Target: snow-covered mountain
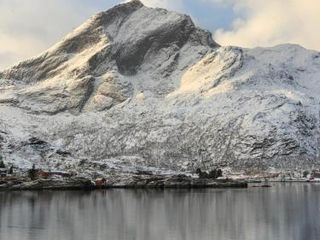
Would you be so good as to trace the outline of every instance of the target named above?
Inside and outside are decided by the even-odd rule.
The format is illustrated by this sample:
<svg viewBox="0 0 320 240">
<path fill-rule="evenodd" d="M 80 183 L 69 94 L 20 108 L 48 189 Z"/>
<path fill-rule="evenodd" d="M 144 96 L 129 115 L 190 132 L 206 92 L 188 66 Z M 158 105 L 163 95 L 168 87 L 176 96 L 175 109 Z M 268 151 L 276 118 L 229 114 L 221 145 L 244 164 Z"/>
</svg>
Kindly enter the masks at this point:
<svg viewBox="0 0 320 240">
<path fill-rule="evenodd" d="M 39 56 L 21 63 L 0 73 L 0 147 L 6 161 L 22 167 L 29 167 L 32 163 L 52 169 L 87 169 L 102 172 L 112 169 L 153 167 L 174 170 L 191 170 L 196 168 L 229 167 L 236 169 L 307 169 L 319 167 L 320 75 L 320 52 L 307 50 L 297 45 L 283 45 L 270 48 L 243 49 L 236 47 L 221 47 L 213 40 L 209 32 L 197 28 L 188 16 L 161 9 L 148 8 L 139 1 L 134 0 L 94 16 L 51 48 Z"/>
</svg>

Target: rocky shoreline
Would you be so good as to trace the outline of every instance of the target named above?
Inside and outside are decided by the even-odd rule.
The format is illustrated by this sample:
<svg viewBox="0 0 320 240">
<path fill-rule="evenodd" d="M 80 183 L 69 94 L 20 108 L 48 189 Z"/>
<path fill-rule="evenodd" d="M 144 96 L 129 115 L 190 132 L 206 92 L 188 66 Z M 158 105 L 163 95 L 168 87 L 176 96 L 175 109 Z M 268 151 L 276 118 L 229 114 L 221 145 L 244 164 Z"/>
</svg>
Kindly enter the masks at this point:
<svg viewBox="0 0 320 240">
<path fill-rule="evenodd" d="M 195 178 L 184 175 L 162 176 L 161 175 L 155 176 L 147 176 L 136 175 L 123 178 L 121 177 L 108 180 L 102 183 L 98 183 L 89 179 L 80 177 L 62 178 L 57 178 L 39 179 L 33 180 L 26 178 L 11 177 L 5 178 L 0 178 L 0 191 L 13 191 L 36 190 L 84 190 L 107 189 L 113 188 L 148 189 L 181 189 L 204 188 L 247 188 L 249 184 L 245 181 L 223 180 L 201 179 Z"/>
</svg>

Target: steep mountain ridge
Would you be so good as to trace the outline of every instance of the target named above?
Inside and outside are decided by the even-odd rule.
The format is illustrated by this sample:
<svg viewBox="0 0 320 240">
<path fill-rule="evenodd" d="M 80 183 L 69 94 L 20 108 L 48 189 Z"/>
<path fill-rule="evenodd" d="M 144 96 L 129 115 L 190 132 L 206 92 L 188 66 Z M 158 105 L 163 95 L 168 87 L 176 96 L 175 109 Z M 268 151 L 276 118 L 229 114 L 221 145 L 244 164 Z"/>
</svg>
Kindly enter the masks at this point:
<svg viewBox="0 0 320 240">
<path fill-rule="evenodd" d="M 11 84 L 21 83 L 18 87 L 23 89 L 15 94 L 14 103 L 23 108 L 33 111 L 54 114 L 61 111 L 70 110 L 74 112 L 81 111 L 86 107 L 90 110 L 103 110 L 124 101 L 133 95 L 133 86 L 137 81 L 125 78 L 137 75 L 140 71 L 145 75 L 150 75 L 149 84 L 157 85 L 150 91 L 170 91 L 172 87 L 168 86 L 173 82 L 171 76 L 177 77 L 181 70 L 196 62 L 205 54 L 213 48 L 218 46 L 212 39 L 209 33 L 195 27 L 190 17 L 165 10 L 148 8 L 138 1 L 133 1 L 128 3 L 119 5 L 105 12 L 100 13 L 94 16 L 60 42 L 38 57 L 21 63 L 1 73 L 0 77 L 6 79 L 14 79 Z M 190 52 L 195 56 L 189 58 L 183 57 Z M 188 62 L 179 61 L 181 57 Z M 157 87 L 161 81 L 162 87 Z"/>
<path fill-rule="evenodd" d="M 116 169 L 123 171 L 147 167 L 153 167 L 180 171 L 193 170 L 197 168 L 226 167 L 235 169 L 276 170 L 319 168 L 320 72 L 320 53 L 289 44 L 268 48 L 245 49 L 236 47 L 222 47 L 213 41 L 209 33 L 197 28 L 188 16 L 161 9 L 147 8 L 138 1 L 132 1 L 96 15 L 40 56 L 26 61 L 0 73 L 0 148 L 7 161 L 25 168 L 35 163 L 46 168 L 63 170 L 71 169 L 86 173 L 98 172 L 102 175 Z"/>
</svg>

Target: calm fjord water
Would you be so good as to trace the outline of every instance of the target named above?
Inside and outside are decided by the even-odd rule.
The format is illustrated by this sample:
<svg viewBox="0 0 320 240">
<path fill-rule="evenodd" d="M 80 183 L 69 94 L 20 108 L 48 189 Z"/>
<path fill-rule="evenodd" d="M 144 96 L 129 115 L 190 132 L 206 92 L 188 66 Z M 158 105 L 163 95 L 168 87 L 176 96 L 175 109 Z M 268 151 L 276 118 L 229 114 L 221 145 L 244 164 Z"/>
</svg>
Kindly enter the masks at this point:
<svg viewBox="0 0 320 240">
<path fill-rule="evenodd" d="M 211 239 L 229 240 L 320 240 L 320 185 L 297 183 L 295 184 L 276 184 L 271 188 L 266 189 L 254 188 L 233 190 L 229 189 L 217 190 L 210 189 L 204 190 L 176 190 L 154 191 L 115 190 L 88 192 L 24 192 L 0 193 L 0 240 L 7 240 L 207 240 Z"/>
</svg>

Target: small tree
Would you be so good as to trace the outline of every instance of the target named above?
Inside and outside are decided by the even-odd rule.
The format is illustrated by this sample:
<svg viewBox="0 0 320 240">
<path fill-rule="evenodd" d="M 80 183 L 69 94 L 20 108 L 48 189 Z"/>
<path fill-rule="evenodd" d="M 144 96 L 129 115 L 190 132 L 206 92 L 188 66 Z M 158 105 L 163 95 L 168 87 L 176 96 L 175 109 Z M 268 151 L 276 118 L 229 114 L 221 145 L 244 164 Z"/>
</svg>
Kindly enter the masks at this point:
<svg viewBox="0 0 320 240">
<path fill-rule="evenodd" d="M 8 174 L 12 175 L 13 173 L 13 169 L 14 169 L 12 165 L 9 169 Z"/>
<path fill-rule="evenodd" d="M 31 180 L 35 180 L 36 179 L 36 175 L 37 171 L 35 167 L 35 164 L 33 164 L 32 169 L 29 169 L 28 172 L 28 176 Z"/>
<path fill-rule="evenodd" d="M 221 169 L 214 169 L 209 172 L 210 173 L 204 172 L 199 168 L 196 171 L 197 175 L 198 173 L 199 178 L 204 179 L 216 179 L 220 177 L 222 177 L 223 173 Z"/>
<path fill-rule="evenodd" d="M 307 178 L 310 173 L 309 171 L 304 171 L 303 174 L 303 178 Z"/>
<path fill-rule="evenodd" d="M 202 179 L 207 179 L 208 178 L 208 174 L 205 172 L 204 172 L 199 168 L 197 168 L 196 170 L 196 174 L 197 173 L 199 178 Z"/>
<path fill-rule="evenodd" d="M 6 168 L 6 167 L 3 161 L 3 158 L 0 154 L 0 168 L 3 168 L 1 169 L 5 168 Z"/>
<path fill-rule="evenodd" d="M 209 172 L 209 177 L 213 179 L 218 179 L 216 178 L 222 177 L 222 170 L 220 169 L 215 169 Z"/>
</svg>

